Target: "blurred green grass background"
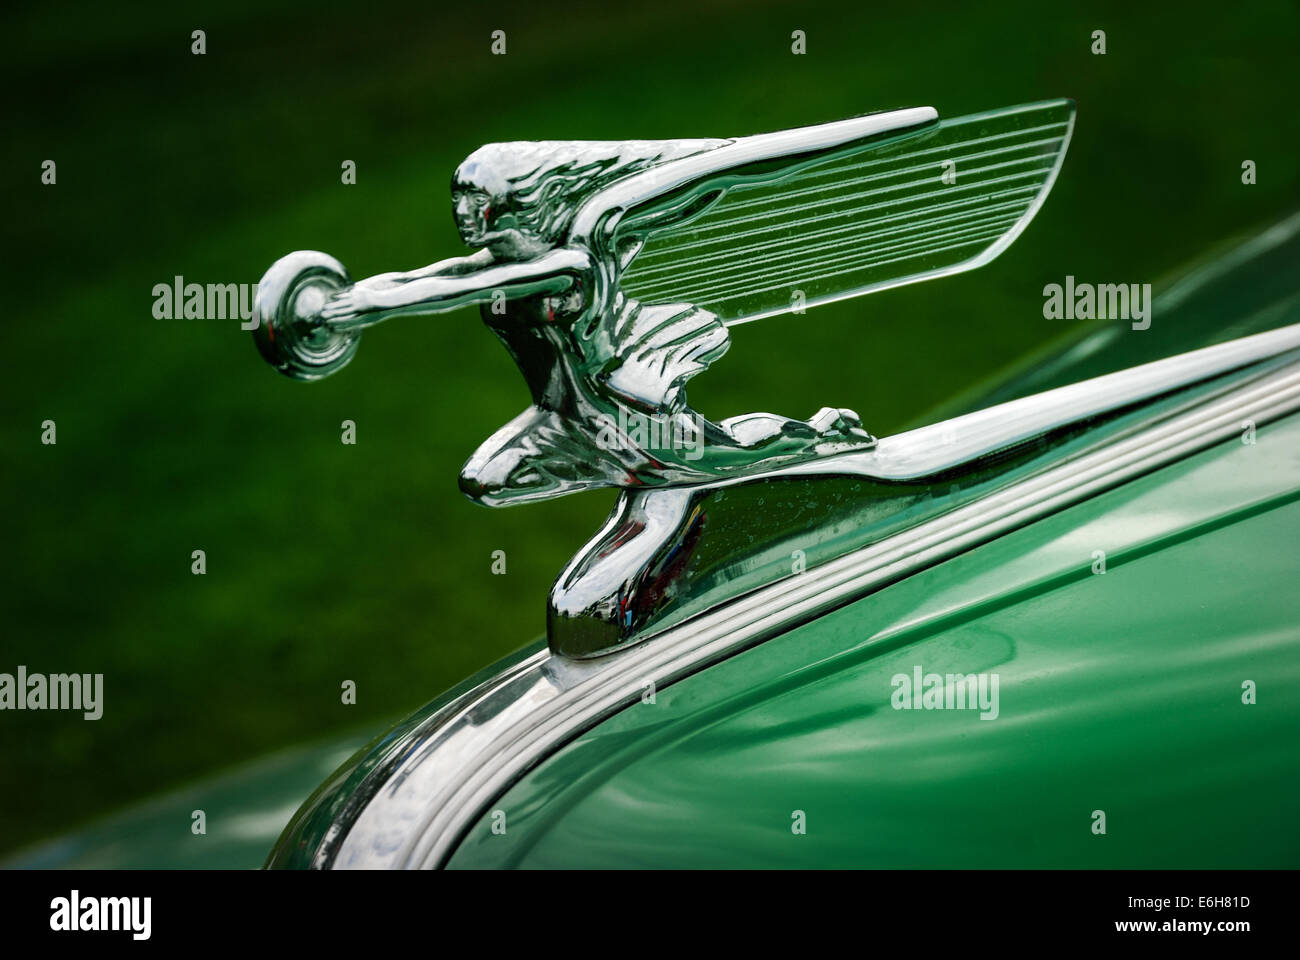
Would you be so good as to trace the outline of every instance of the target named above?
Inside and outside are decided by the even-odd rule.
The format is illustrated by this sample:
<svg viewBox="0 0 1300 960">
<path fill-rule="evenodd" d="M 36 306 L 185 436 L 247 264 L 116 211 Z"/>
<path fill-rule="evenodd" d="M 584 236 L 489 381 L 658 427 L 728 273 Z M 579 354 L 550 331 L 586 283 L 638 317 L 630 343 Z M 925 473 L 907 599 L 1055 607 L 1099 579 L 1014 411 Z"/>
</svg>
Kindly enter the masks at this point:
<svg viewBox="0 0 1300 960">
<path fill-rule="evenodd" d="M 12 98 L 4 158 L 8 308 L 3 380 L 4 576 L 0 671 L 104 673 L 104 718 L 52 712 L 0 714 L 0 851 L 32 842 L 179 783 L 293 743 L 388 722 L 542 631 L 545 594 L 562 565 L 602 522 L 615 495 L 592 493 L 520 509 L 484 510 L 458 495 L 457 470 L 478 444 L 528 402 L 519 374 L 473 310 L 402 320 L 369 331 L 350 368 L 311 386 L 274 375 L 235 321 L 153 319 L 151 289 L 179 274 L 194 282 L 255 282 L 273 259 L 300 247 L 332 252 L 358 277 L 460 254 L 446 189 L 452 169 L 472 149 L 491 140 L 701 137 L 756 133 L 888 108 L 932 104 L 945 116 L 1063 95 L 1078 100 L 1076 137 L 1053 195 L 1024 236 L 994 264 L 971 274 L 738 328 L 728 357 L 691 385 L 692 404 L 714 419 L 758 409 L 805 417 L 824 404 L 853 406 L 876 434 L 889 434 L 1068 331 L 1042 316 L 1042 286 L 1070 275 L 1101 282 L 1155 282 L 1217 242 L 1290 213 L 1299 195 L 1293 68 L 1300 18 L 1295 5 L 1000 4 L 667 2 L 629 9 L 610 4 L 340 4 L 282 1 L 168 5 L 36 4 L 6 12 L 4 82 Z M 1242 159 L 1257 161 L 1259 185 L 1240 184 Z M 57 161 L 57 186 L 40 185 L 42 160 Z M 190 55 L 191 30 L 206 30 L 207 55 Z M 508 54 L 489 54 L 492 30 L 507 31 Z M 1089 53 L 1093 29 L 1107 30 L 1107 55 Z M 58 445 L 40 444 L 40 423 L 57 421 Z M 790 54 L 791 30 L 807 32 L 807 55 Z M 340 444 L 341 420 L 357 422 L 357 445 Z M 192 550 L 207 551 L 207 575 L 190 574 Z M 357 162 L 356 186 L 339 183 L 344 159 Z M 508 574 L 491 575 L 491 552 L 506 551 Z M 357 682 L 357 705 L 340 703 L 342 681 Z"/>
</svg>

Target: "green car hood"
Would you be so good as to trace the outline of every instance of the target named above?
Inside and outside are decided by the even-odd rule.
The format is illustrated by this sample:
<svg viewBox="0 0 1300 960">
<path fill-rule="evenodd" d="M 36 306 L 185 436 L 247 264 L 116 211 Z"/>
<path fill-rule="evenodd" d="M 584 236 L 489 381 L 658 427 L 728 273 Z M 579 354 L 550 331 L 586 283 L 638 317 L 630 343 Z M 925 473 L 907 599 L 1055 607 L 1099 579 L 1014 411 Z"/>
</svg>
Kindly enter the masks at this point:
<svg viewBox="0 0 1300 960">
<path fill-rule="evenodd" d="M 600 723 L 526 773 L 464 836 L 451 866 L 1294 866 L 1300 852 L 1294 829 L 1296 698 L 1284 696 L 1300 672 L 1293 553 L 1300 527 L 1300 430 L 1295 417 L 1261 426 L 1256 443 L 1226 442 L 965 553 L 670 685 Z M 295 808 L 293 837 L 307 853 L 416 720 L 538 648 L 536 644 L 467 680 L 338 766 L 365 738 L 351 737 L 286 753 L 205 781 L 9 860 L 8 867 L 259 867 Z M 1298 319 L 1294 266 L 1300 246 L 1293 222 L 1287 240 L 1251 257 L 1223 255 L 1170 289 L 1176 299 L 1149 332 L 1119 337 L 1114 326 L 1076 334 L 1053 353 L 948 409 L 946 416 Z M 921 673 L 999 675 L 997 719 L 981 720 L 979 710 L 894 710 L 894 679 Z M 206 811 L 207 835 L 190 832 L 195 809 Z M 1243 684 L 1255 685 L 1257 702 L 1245 704 Z"/>
<path fill-rule="evenodd" d="M 1300 533 L 1300 415 L 1263 427 L 1253 445 L 1234 439 L 952 559 L 678 682 L 601 723 L 527 775 L 473 826 L 450 861 L 452 867 L 1293 867 L 1300 855 L 1294 824 L 1300 765 L 1294 746 L 1300 703 L 1291 693 L 1300 678 L 1300 593 L 1295 590 L 1295 549 Z M 998 676 L 997 710 L 897 708 L 897 677 L 922 674 Z"/>
</svg>

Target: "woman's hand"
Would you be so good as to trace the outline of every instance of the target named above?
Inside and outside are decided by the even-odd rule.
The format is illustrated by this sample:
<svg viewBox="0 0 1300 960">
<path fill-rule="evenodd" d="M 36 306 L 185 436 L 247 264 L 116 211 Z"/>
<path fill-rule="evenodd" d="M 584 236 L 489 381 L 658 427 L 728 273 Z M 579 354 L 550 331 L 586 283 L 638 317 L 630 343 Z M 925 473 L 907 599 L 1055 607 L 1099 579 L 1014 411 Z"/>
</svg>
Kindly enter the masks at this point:
<svg viewBox="0 0 1300 960">
<path fill-rule="evenodd" d="M 363 315 L 375 311 L 380 306 L 375 300 L 374 292 L 364 286 L 358 284 L 334 293 L 325 303 L 320 313 L 321 320 L 333 323 L 343 322 L 357 319 Z"/>
<path fill-rule="evenodd" d="M 350 323 L 366 316 L 393 310 L 401 310 L 423 303 L 435 303 L 438 297 L 445 295 L 449 281 L 438 276 L 378 286 L 357 284 L 333 294 L 326 302 L 320 313 L 321 321 L 332 324 Z"/>
</svg>

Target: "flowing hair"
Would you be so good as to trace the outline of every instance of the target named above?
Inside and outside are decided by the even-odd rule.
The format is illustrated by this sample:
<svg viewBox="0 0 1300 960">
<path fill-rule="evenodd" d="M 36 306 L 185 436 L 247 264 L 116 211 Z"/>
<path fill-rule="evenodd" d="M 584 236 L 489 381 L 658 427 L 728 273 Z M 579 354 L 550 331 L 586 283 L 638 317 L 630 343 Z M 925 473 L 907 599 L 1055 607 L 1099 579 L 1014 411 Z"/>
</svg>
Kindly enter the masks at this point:
<svg viewBox="0 0 1300 960">
<path fill-rule="evenodd" d="M 556 246 L 563 243 L 580 204 L 595 192 L 619 180 L 659 164 L 722 146 L 729 141 L 699 139 L 660 141 L 563 141 L 509 142 L 488 144 L 473 152 L 457 169 L 454 183 L 478 186 L 506 205 L 495 214 L 513 213 L 516 228 Z"/>
</svg>

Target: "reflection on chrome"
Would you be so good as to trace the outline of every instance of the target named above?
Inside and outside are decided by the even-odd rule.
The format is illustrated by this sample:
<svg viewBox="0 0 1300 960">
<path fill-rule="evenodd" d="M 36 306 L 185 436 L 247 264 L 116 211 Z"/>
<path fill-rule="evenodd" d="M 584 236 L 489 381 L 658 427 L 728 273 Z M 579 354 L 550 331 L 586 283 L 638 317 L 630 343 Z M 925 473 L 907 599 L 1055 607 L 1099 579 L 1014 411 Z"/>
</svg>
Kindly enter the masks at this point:
<svg viewBox="0 0 1300 960">
<path fill-rule="evenodd" d="M 415 724 L 388 749 L 390 761 L 371 771 L 346 822 L 338 822 L 315 851 L 312 864 L 319 868 L 428 868 L 443 865 L 464 831 L 522 772 L 595 723 L 638 699 L 643 679 L 652 676 L 659 687 L 869 593 L 892 580 L 958 554 L 1027 523 L 1228 439 L 1237 442 L 1244 419 L 1261 426 L 1300 409 L 1300 363 L 1294 353 L 1258 361 L 1227 383 L 1204 384 L 1191 402 L 1177 403 L 1143 424 L 1128 424 L 1063 460 L 1031 469 L 1014 481 L 935 516 L 928 514 L 878 541 L 822 564 L 808 573 L 764 586 L 663 631 L 651 642 L 634 645 L 612 656 L 582 661 L 540 649 Z M 1252 345 L 1228 344 L 1238 359 L 1269 343 L 1274 350 L 1294 349 L 1297 330 L 1290 327 Z M 1234 482 L 1221 487 L 1229 499 L 1258 493 L 1254 486 Z M 1205 372 L 1203 356 L 1190 368 Z"/>
</svg>

